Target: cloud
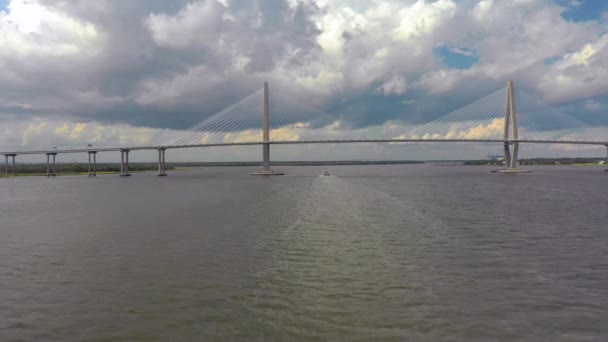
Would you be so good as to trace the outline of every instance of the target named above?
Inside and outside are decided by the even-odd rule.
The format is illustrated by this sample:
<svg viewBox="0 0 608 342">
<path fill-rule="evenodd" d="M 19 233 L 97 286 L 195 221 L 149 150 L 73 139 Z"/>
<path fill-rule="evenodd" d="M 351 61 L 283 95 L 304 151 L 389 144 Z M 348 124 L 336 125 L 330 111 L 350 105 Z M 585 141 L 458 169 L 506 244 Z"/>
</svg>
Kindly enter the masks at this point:
<svg viewBox="0 0 608 342">
<path fill-rule="evenodd" d="M 236 1 L 196 0 L 68 1 L 64 0 L 12 1 L 0 14 L 0 90 L 0 120 L 6 125 L 39 119 L 60 130 L 66 122 L 72 123 L 60 137 L 66 142 L 80 143 L 89 134 L 104 141 L 113 138 L 120 142 L 155 141 L 154 134 L 168 130 L 178 131 L 211 115 L 260 87 L 263 81 L 270 81 L 273 97 L 285 88 L 296 98 L 330 113 L 346 127 L 372 131 L 386 123 L 403 122 L 409 125 L 431 121 L 502 86 L 509 79 L 515 79 L 518 87 L 529 88 L 554 105 L 578 103 L 580 112 L 591 109 L 586 101 L 608 94 L 607 19 L 574 22 L 564 19 L 565 6 L 555 1 L 437 0 L 373 0 L 359 2 L 318 0 Z M 462 70 L 451 69 L 432 52 L 439 47 L 449 47 L 451 53 L 477 57 L 475 64 Z M 39 135 L 33 127 L 27 141 L 33 145 Z M 601 122 L 602 115 L 590 116 L 591 124 Z M 78 132 L 74 123 L 86 125 L 84 131 Z M 556 63 L 544 64 L 548 58 L 555 58 Z"/>
<path fill-rule="evenodd" d="M 419 86 L 428 91 L 432 94 L 438 94 L 445 93 L 453 89 L 456 85 L 460 78 L 465 74 L 464 72 L 454 71 L 441 70 L 439 71 L 429 72 L 423 75 L 422 76 L 418 84 Z"/>
<path fill-rule="evenodd" d="M 247 130 L 239 132 L 229 132 L 224 135 L 223 142 L 227 143 L 234 142 L 257 142 L 262 141 L 262 132 L 259 130 Z M 271 139 L 277 141 L 299 141 L 300 137 L 297 127 L 292 126 L 290 127 L 283 127 L 276 129 L 272 129 L 270 132 Z"/>
<path fill-rule="evenodd" d="M 545 93 L 545 97 L 548 101 L 555 102 L 567 102 L 590 97 L 604 95 L 608 93 L 608 34 L 603 34 L 598 38 L 582 46 L 573 52 L 565 54 L 562 59 L 556 62 L 549 67 L 546 73 L 540 80 L 540 87 Z"/>
<path fill-rule="evenodd" d="M 229 23 L 233 20 L 226 10 L 226 6 L 218 2 L 212 1 L 207 1 L 203 2 L 196 2 L 190 3 L 173 16 L 162 13 L 157 14 L 153 13 L 144 21 L 150 31 L 154 40 L 158 45 L 176 48 L 187 48 L 193 45 L 204 45 L 217 40 L 214 36 L 222 34 L 222 26 Z"/>
<path fill-rule="evenodd" d="M 459 131 L 456 129 L 451 131 L 446 135 L 446 139 L 490 139 L 500 135 L 504 130 L 504 119 L 493 119 L 490 123 L 486 124 L 479 124 L 468 129 L 463 131 Z"/>
<path fill-rule="evenodd" d="M 15 121 L 0 132 L 0 143 L 3 151 L 16 151 L 34 148 L 50 149 L 53 145 L 59 148 L 74 147 L 84 148 L 91 144 L 95 147 L 133 146 L 142 145 L 162 145 L 186 133 L 185 131 L 136 127 L 125 125 L 103 125 L 66 121 L 58 122 L 37 118 L 29 120 Z M 357 144 L 315 145 L 300 144 L 296 145 L 273 145 L 272 150 L 272 160 L 414 159 L 452 159 L 485 158 L 489 151 L 500 151 L 501 144 L 467 144 L 463 145 L 435 144 L 431 145 L 395 143 L 387 144 L 361 143 Z M 337 121 L 332 124 L 314 129 L 300 124 L 273 129 L 270 136 L 277 140 L 350 139 L 389 137 L 397 137 L 417 127 L 400 121 L 391 121 L 381 126 L 345 130 L 341 122 Z M 185 149 L 169 150 L 167 154 L 168 162 L 185 161 L 221 161 L 238 160 L 249 161 L 262 160 L 259 146 L 236 146 L 228 147 Z M 596 156 L 605 154 L 605 147 L 589 146 L 540 146 L 527 144 L 520 147 L 522 156 L 536 156 L 541 155 Z M 475 123 L 453 127 L 449 134 L 469 139 L 488 137 L 500 130 L 500 126 L 497 121 L 487 124 Z M 200 143 L 231 141 L 259 141 L 261 134 L 257 129 L 243 132 L 226 132 L 214 134 L 199 135 Z M 581 136 L 605 136 L 608 131 L 604 128 L 594 128 L 589 132 L 559 132 L 562 139 L 574 139 Z M 153 151 L 132 151 L 132 161 L 153 161 L 158 157 Z M 59 155 L 59 162 L 79 161 L 86 162 L 86 153 L 70 155 Z M 101 162 L 117 162 L 120 158 L 119 153 L 100 153 L 97 159 Z M 43 157 L 19 155 L 17 161 L 43 162 Z M 430 134 L 425 138 L 444 138 L 448 135 Z"/>
<path fill-rule="evenodd" d="M 44 132 L 48 125 L 46 121 L 37 121 L 30 123 L 24 131 L 23 133 L 22 142 L 23 145 L 31 145 L 36 136 L 40 135 Z"/>
<path fill-rule="evenodd" d="M 16 120 L 5 127 L 0 137 L 1 150 L 12 150 L 17 151 L 30 148 L 43 149 L 49 149 L 54 146 L 56 147 L 69 148 L 81 147 L 91 144 L 98 147 L 105 147 L 151 145 L 165 143 L 171 138 L 184 132 L 161 129 L 156 129 L 137 127 L 126 125 L 104 125 L 97 123 L 87 123 L 62 120 L 49 120 L 39 117 L 26 120 Z"/>
<path fill-rule="evenodd" d="M 397 139 L 491 139 L 500 139 L 504 130 L 504 119 L 497 118 L 489 121 L 490 122 L 468 121 L 446 123 L 436 127 L 422 130 L 418 127 L 398 136 Z"/>
<path fill-rule="evenodd" d="M 584 108 L 591 111 L 595 112 L 599 111 L 602 107 L 600 102 L 595 101 L 591 100 L 588 100 L 584 102 Z"/>
<path fill-rule="evenodd" d="M 376 91 L 385 95 L 385 96 L 392 95 L 402 95 L 406 93 L 407 89 L 407 83 L 404 77 L 396 75 L 390 79 L 382 84 L 381 86 L 376 89 Z"/>
<path fill-rule="evenodd" d="M 98 38 L 98 34 L 94 26 L 89 23 L 53 10 L 41 5 L 37 1 L 14 0 L 8 6 L 8 12 L 0 11 L 0 54 L 0 58 L 12 59 L 17 58 L 33 58 L 45 56 L 68 56 L 78 54 L 88 54 L 95 51 L 95 44 Z"/>
<path fill-rule="evenodd" d="M 468 50 L 460 48 L 449 48 L 450 51 L 454 53 L 469 57 L 476 56 L 475 51 Z"/>
</svg>

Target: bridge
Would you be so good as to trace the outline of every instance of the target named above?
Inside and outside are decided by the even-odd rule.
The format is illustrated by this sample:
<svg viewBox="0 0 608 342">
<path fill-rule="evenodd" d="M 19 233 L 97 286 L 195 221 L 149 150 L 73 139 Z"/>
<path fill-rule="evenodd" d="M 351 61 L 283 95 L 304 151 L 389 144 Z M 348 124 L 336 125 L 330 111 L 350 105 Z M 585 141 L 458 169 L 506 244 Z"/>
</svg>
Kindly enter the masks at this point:
<svg viewBox="0 0 608 342">
<path fill-rule="evenodd" d="M 264 82 L 264 87 L 227 108 L 187 129 L 185 134 L 165 144 L 145 146 L 130 146 L 91 148 L 69 148 L 45 150 L 13 151 L 0 152 L 5 158 L 4 173 L 16 173 L 16 156 L 21 155 L 46 155 L 47 176 L 54 176 L 57 155 L 61 154 L 88 153 L 89 177 L 96 176 L 96 158 L 98 153 L 121 152 L 121 176 L 129 176 L 129 153 L 133 151 L 154 150 L 158 151 L 158 176 L 166 176 L 166 151 L 174 149 L 262 145 L 262 169 L 254 175 L 278 175 L 283 174 L 270 169 L 270 145 L 324 144 L 389 143 L 489 143 L 502 145 L 506 169 L 498 171 L 504 173 L 527 172 L 519 169 L 517 163 L 520 144 L 557 144 L 606 146 L 608 163 L 608 139 L 587 134 L 582 140 L 573 133 L 590 131 L 592 128 L 567 114 L 545 106 L 533 100 L 529 109 L 518 115 L 514 85 L 513 81 L 509 81 L 506 87 L 444 116 L 396 137 L 384 138 L 354 137 L 306 138 L 271 140 L 271 133 L 284 128 L 293 130 L 304 129 L 314 130 L 332 125 L 337 121 L 327 114 L 303 105 L 290 103 L 290 111 L 279 101 L 271 116 L 268 84 Z M 537 132 L 535 136 L 522 136 L 520 129 L 521 122 L 528 133 Z M 234 135 L 231 141 L 225 137 L 230 134 Z M 245 138 L 235 133 L 247 133 Z"/>
</svg>

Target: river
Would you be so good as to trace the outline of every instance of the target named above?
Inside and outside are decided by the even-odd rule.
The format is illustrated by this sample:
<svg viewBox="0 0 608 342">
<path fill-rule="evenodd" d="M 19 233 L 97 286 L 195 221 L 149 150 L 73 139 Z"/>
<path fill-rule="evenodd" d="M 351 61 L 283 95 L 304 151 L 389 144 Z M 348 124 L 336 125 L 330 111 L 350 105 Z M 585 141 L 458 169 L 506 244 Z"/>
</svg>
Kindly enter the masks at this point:
<svg viewBox="0 0 608 342">
<path fill-rule="evenodd" d="M 268 177 L 248 176 L 255 168 L 207 168 L 173 172 L 165 178 L 142 172 L 127 178 L 109 175 L 92 178 L 78 176 L 0 178 L 0 341 L 99 341 L 286 340 L 545 341 L 608 341 L 608 173 L 593 167 L 534 167 L 531 174 L 510 175 L 492 174 L 487 167 L 423 165 L 280 167 L 286 176 Z M 320 176 L 326 168 L 333 176 Z"/>
</svg>

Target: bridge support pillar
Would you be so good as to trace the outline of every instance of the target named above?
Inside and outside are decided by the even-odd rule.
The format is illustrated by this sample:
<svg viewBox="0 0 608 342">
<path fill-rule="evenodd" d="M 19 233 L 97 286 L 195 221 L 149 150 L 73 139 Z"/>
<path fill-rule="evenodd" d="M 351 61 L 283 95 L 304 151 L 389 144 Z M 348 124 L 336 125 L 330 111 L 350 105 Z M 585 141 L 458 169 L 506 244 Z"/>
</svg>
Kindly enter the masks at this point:
<svg viewBox="0 0 608 342">
<path fill-rule="evenodd" d="M 96 177 L 96 157 L 97 151 L 88 151 L 88 177 Z"/>
<path fill-rule="evenodd" d="M 262 147 L 263 147 L 263 162 L 262 164 L 263 168 L 263 172 L 271 172 L 270 167 L 270 144 L 268 143 L 264 143 Z"/>
<path fill-rule="evenodd" d="M 130 150 L 126 149 L 122 149 L 120 150 L 121 154 L 121 171 L 120 176 L 123 177 L 127 177 L 132 175 L 129 172 L 129 154 Z"/>
<path fill-rule="evenodd" d="M 608 166 L 608 145 L 605 145 L 607 149 L 607 155 L 605 164 Z M 607 172 L 608 172 L 608 169 L 604 170 Z"/>
<path fill-rule="evenodd" d="M 159 157 L 158 164 L 158 176 L 167 176 L 166 169 L 166 164 L 165 155 L 166 149 L 164 148 L 159 148 L 158 151 L 158 159 Z"/>
<path fill-rule="evenodd" d="M 510 144 L 509 142 L 505 142 L 504 145 L 504 154 L 505 166 L 508 168 L 512 167 L 511 166 L 511 157 Z"/>
<path fill-rule="evenodd" d="M 18 154 L 5 154 L 5 169 L 4 171 L 7 176 L 10 173 L 12 173 L 12 175 L 16 175 L 16 164 L 15 159 L 17 155 Z M 9 164 L 9 158 L 12 158 L 12 163 L 12 167 L 9 167 L 11 164 Z"/>
<path fill-rule="evenodd" d="M 514 142 L 513 145 L 513 149 L 511 157 L 511 162 L 510 169 L 517 169 L 518 167 L 518 156 L 519 144 L 518 142 Z"/>
<path fill-rule="evenodd" d="M 518 169 L 518 162 L 519 142 L 516 106 L 513 81 L 509 81 L 508 84 L 507 107 L 504 126 L 504 146 L 503 144 L 506 169 L 495 171 L 492 172 L 505 173 L 529 173 L 529 171 Z"/>
<path fill-rule="evenodd" d="M 267 176 L 274 175 L 283 175 L 283 173 L 270 170 L 270 136 L 269 103 L 269 97 L 268 84 L 266 81 L 264 84 L 264 97 L 263 130 L 263 141 L 262 145 L 263 153 L 262 171 L 256 172 L 251 175 L 263 175 Z"/>
<path fill-rule="evenodd" d="M 6 154 L 5 157 L 5 174 L 9 174 L 16 175 L 16 163 L 15 159 L 17 155 L 18 154 Z M 9 163 L 9 158 L 12 158 L 12 163 Z"/>
<path fill-rule="evenodd" d="M 56 159 L 57 153 L 46 153 L 47 159 L 47 177 L 56 176 Z M 52 163 L 51 161 L 52 158 Z"/>
</svg>

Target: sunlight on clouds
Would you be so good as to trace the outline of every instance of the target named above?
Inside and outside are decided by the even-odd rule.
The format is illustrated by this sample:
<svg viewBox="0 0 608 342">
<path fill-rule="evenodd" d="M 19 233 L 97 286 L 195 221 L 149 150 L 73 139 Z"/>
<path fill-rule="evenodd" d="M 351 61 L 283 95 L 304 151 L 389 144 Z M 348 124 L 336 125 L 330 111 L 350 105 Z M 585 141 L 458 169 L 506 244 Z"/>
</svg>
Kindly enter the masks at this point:
<svg viewBox="0 0 608 342">
<path fill-rule="evenodd" d="M 65 122 L 61 127 L 55 128 L 54 133 L 59 136 L 63 137 L 71 141 L 78 141 L 86 135 L 90 133 L 89 127 L 84 123 L 69 123 Z"/>
<path fill-rule="evenodd" d="M 152 142 L 152 138 L 155 132 L 151 129 L 147 128 L 138 128 L 137 130 L 136 128 L 133 136 L 132 139 L 137 145 L 148 145 Z"/>
<path fill-rule="evenodd" d="M 198 141 L 199 144 L 206 144 L 210 143 L 210 135 L 208 134 L 203 134 Z"/>
<path fill-rule="evenodd" d="M 566 64 L 557 65 L 563 67 L 566 65 L 585 65 L 589 64 L 589 60 L 597 53 L 597 49 L 591 44 L 587 44 L 581 51 L 567 55 L 565 56 Z"/>
<path fill-rule="evenodd" d="M 499 139 L 504 130 L 504 119 L 500 118 L 496 118 L 486 124 L 482 122 L 474 121 L 467 121 L 455 122 L 450 125 L 450 127 L 444 128 L 443 127 L 436 129 L 439 131 L 421 132 L 411 135 L 403 134 L 395 138 L 398 139 Z M 392 130 L 394 131 L 395 127 L 393 125 Z M 441 133 L 447 131 L 447 133 Z"/>
<path fill-rule="evenodd" d="M 258 130 L 247 130 L 239 132 L 229 132 L 224 135 L 223 141 L 224 143 L 241 142 L 255 142 L 262 141 L 262 133 Z"/>
<path fill-rule="evenodd" d="M 564 55 L 561 59 L 550 66 L 547 72 L 543 74 L 538 86 L 545 92 L 545 100 L 551 102 L 563 102 L 579 98 L 588 98 L 593 96 L 605 94 L 608 86 L 608 66 L 605 61 L 608 59 L 608 32 L 599 37 L 598 39 L 583 46 L 577 51 Z"/>
<path fill-rule="evenodd" d="M 468 129 L 459 131 L 457 130 L 452 130 L 444 137 L 447 139 L 488 139 L 495 138 L 501 134 L 504 130 L 504 126 L 505 120 L 501 118 L 497 118 L 492 120 L 489 124 L 485 125 L 481 123 Z"/>
<path fill-rule="evenodd" d="M 96 29 L 92 24 L 79 21 L 62 13 L 54 12 L 34 1 L 12 0 L 7 8 L 7 12 L 0 11 L 0 57 L 4 56 L 47 55 L 57 56 L 74 55 L 85 51 L 90 52 L 95 50 L 93 44 L 98 35 Z"/>
<path fill-rule="evenodd" d="M 41 134 L 46 131 L 48 125 L 47 121 L 37 120 L 30 123 L 23 133 L 22 138 L 22 145 L 30 145 L 34 143 L 37 136 Z"/>
<path fill-rule="evenodd" d="M 5 128 L 0 140 L 3 144 L 3 150 L 17 150 L 37 148 L 49 149 L 53 146 L 60 148 L 82 148 L 90 144 L 96 147 L 109 147 L 147 145 L 165 145 L 169 140 L 190 132 L 184 131 L 133 127 L 126 125 L 106 125 L 93 122 L 83 123 L 66 121 L 56 122 L 38 118 L 26 121 L 14 122 Z M 306 124 L 300 123 L 271 130 L 271 139 L 277 141 L 294 141 L 346 139 L 385 138 L 395 137 L 401 132 L 412 131 L 413 126 L 401 121 L 391 121 L 384 125 L 367 128 L 347 129 L 341 126 L 341 122 L 337 121 L 325 127 L 313 128 Z M 455 122 L 446 133 L 428 132 L 420 136 L 406 136 L 402 135 L 396 138 L 447 139 L 495 139 L 501 137 L 504 120 L 499 118 L 485 124 L 478 122 Z M 198 136 L 198 141 L 193 143 L 244 142 L 261 142 L 262 136 L 259 128 L 238 132 L 208 132 Z M 601 127 L 589 129 L 593 132 L 566 130 L 562 131 L 528 132 L 520 127 L 520 135 L 526 136 L 530 134 L 536 138 L 549 138 L 573 140 L 591 136 L 605 137 L 607 130 Z M 374 155 L 391 154 L 396 145 L 401 150 L 405 145 L 396 143 L 384 144 L 345 145 L 344 150 L 352 151 L 352 159 L 363 153 L 362 146 L 368 146 L 374 150 Z M 204 149 L 203 153 L 215 154 L 219 160 L 230 160 L 236 158 L 247 160 L 252 154 L 242 147 L 227 150 L 223 149 L 216 152 L 211 149 Z M 567 153 L 578 151 L 595 151 L 598 147 L 556 146 L 551 149 Z M 201 150 L 185 150 L 181 160 L 191 160 L 200 154 Z M 432 152 L 418 149 L 414 143 L 411 150 L 421 158 L 428 158 Z M 316 147 L 291 149 L 309 156 Z M 293 158 L 291 154 L 274 153 L 275 158 Z M 439 145 L 433 149 L 440 150 L 444 147 Z M 370 136 L 370 134 L 380 133 L 381 136 Z M 338 159 L 345 158 L 345 154 L 340 154 Z M 464 150 L 460 155 L 465 156 L 468 152 Z M 319 150 L 327 150 L 320 146 Z"/>
<path fill-rule="evenodd" d="M 7 7 L 9 11 L 8 20 L 15 25 L 18 30 L 26 34 L 39 32 L 41 23 L 43 18 L 49 15 L 49 11 L 44 7 L 35 2 L 25 1 L 17 1 L 13 0 Z"/>
<path fill-rule="evenodd" d="M 396 14 L 401 18 L 399 25 L 393 32 L 393 38 L 396 40 L 408 40 L 414 37 L 418 37 L 432 32 L 444 21 L 445 17 L 449 17 L 454 15 L 456 11 L 456 4 L 451 0 L 440 0 L 430 3 L 422 0 L 418 0 L 411 8 L 404 8 Z"/>
<path fill-rule="evenodd" d="M 343 121 L 339 120 L 337 120 L 328 126 L 328 127 L 330 131 L 338 131 L 343 129 L 345 125 Z"/>
<path fill-rule="evenodd" d="M 71 126 L 67 123 L 64 123 L 63 126 L 59 127 L 55 129 L 55 134 L 62 136 L 69 135 L 70 127 Z"/>
<path fill-rule="evenodd" d="M 485 18 L 493 5 L 494 5 L 494 0 L 483 0 L 481 1 L 475 5 L 473 12 L 474 16 L 477 20 L 481 20 Z"/>
<path fill-rule="evenodd" d="M 66 148 L 82 147 L 92 143 L 96 146 L 132 146 L 164 143 L 171 137 L 184 132 L 162 129 L 158 129 L 135 127 L 127 125 L 106 125 L 94 122 L 81 122 L 57 121 L 38 118 L 10 122 L 0 137 L 4 150 L 8 147 L 21 149 L 24 147 L 29 149 L 36 148 L 48 148 L 55 146 Z"/>
<path fill-rule="evenodd" d="M 223 142 L 227 143 L 236 142 L 257 142 L 262 141 L 262 132 L 259 130 L 244 130 L 246 131 L 234 132 L 229 132 L 224 135 Z M 288 126 L 275 129 L 271 129 L 270 134 L 271 140 L 280 141 L 296 141 L 300 140 L 300 136 L 298 133 L 298 128 Z"/>
<path fill-rule="evenodd" d="M 69 136 L 70 140 L 74 140 L 75 141 L 81 138 L 87 129 L 87 125 L 83 123 L 76 123 Z"/>
<path fill-rule="evenodd" d="M 366 27 L 367 21 L 364 16 L 357 13 L 349 7 L 344 7 L 332 12 L 328 12 L 323 16 L 317 19 L 317 24 L 322 32 L 317 39 L 318 44 L 322 47 L 324 53 L 334 57 L 334 62 L 339 64 L 341 61 L 340 57 L 342 56 L 345 39 L 344 32 L 348 32 L 350 30 L 363 29 Z M 334 65 L 335 67 L 340 65 Z"/>
</svg>

